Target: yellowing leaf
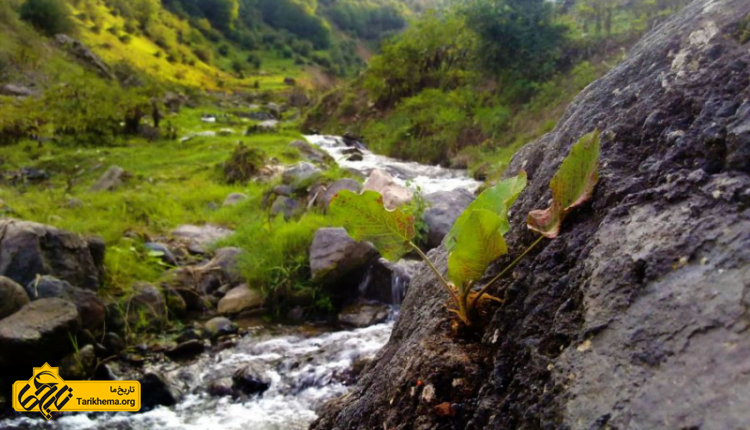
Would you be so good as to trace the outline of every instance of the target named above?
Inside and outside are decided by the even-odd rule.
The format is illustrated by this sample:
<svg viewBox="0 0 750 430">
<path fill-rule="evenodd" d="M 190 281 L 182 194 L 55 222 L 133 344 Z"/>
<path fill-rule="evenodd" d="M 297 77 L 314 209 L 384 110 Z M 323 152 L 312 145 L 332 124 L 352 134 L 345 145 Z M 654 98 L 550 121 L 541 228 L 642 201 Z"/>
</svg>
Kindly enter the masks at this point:
<svg viewBox="0 0 750 430">
<path fill-rule="evenodd" d="M 499 216 L 501 223 L 499 229 L 502 236 L 509 230 L 509 224 L 507 214 L 508 210 L 518 197 L 525 187 L 527 182 L 527 177 L 526 172 L 521 171 L 518 176 L 502 181 L 481 193 L 466 209 L 458 218 L 449 232 L 445 244 L 446 248 L 449 252 L 455 250 L 457 239 L 464 235 L 464 227 L 473 210 L 487 210 Z"/>
<path fill-rule="evenodd" d="M 410 241 L 415 237 L 414 217 L 405 213 L 398 209 L 392 211 L 386 209 L 383 205 L 383 197 L 375 191 L 367 191 L 362 194 L 357 194 L 348 190 L 342 190 L 332 200 L 328 211 L 334 219 L 347 230 L 348 234 L 356 241 L 371 241 L 383 257 L 393 261 L 397 260 L 411 249 Z"/>
<path fill-rule="evenodd" d="M 503 220 L 499 215 L 487 210 L 479 209 L 470 211 L 460 235 L 456 241 L 456 245 L 448 260 L 448 277 L 461 291 L 465 290 L 467 283 L 479 280 L 484 274 L 489 264 L 501 256 L 507 253 L 507 246 L 500 230 Z"/>
<path fill-rule="evenodd" d="M 572 148 L 569 155 L 564 160 L 560 168 L 550 183 L 553 200 L 552 205 L 544 210 L 535 210 L 530 212 L 527 220 L 528 228 L 538 232 L 545 236 L 552 239 L 558 236 L 561 224 L 569 212 L 574 208 L 582 204 L 592 197 L 594 188 L 598 181 L 598 167 L 600 155 L 600 145 L 599 130 L 582 137 Z"/>
</svg>

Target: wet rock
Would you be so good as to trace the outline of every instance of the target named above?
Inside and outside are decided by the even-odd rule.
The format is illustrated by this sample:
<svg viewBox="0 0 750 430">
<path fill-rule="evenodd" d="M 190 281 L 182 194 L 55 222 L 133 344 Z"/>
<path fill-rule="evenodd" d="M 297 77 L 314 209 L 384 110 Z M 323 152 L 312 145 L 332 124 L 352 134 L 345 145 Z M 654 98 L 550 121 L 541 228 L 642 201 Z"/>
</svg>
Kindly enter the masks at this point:
<svg viewBox="0 0 750 430">
<path fill-rule="evenodd" d="M 356 162 L 358 162 L 363 161 L 364 157 L 365 156 L 361 153 L 355 153 L 351 155 L 350 154 L 347 158 L 347 161 Z"/>
<path fill-rule="evenodd" d="M 215 317 L 205 323 L 204 327 L 206 331 L 213 340 L 219 337 L 233 334 L 237 333 L 239 327 L 227 318 L 223 317 Z"/>
<path fill-rule="evenodd" d="M 58 365 L 60 369 L 60 375 L 63 379 L 70 380 L 86 380 L 93 374 L 96 363 L 96 356 L 94 346 L 90 344 L 82 347 L 78 352 L 74 351 L 61 359 Z"/>
<path fill-rule="evenodd" d="M 310 264 L 313 280 L 327 286 L 331 292 L 338 296 L 351 296 L 356 295 L 358 283 L 368 266 L 378 256 L 377 252 L 371 244 L 357 242 L 350 238 L 345 229 L 341 228 L 322 228 L 315 233 L 310 250 Z"/>
<path fill-rule="evenodd" d="M 111 166 L 92 186 L 90 189 L 92 192 L 113 191 L 119 188 L 127 179 L 129 175 L 121 168 L 117 166 Z"/>
<path fill-rule="evenodd" d="M 300 151 L 301 154 L 311 162 L 320 165 L 325 165 L 334 161 L 330 155 L 318 147 L 302 140 L 295 140 L 290 143 L 289 146 Z"/>
<path fill-rule="evenodd" d="M 171 406 L 175 405 L 180 397 L 179 393 L 171 383 L 167 379 L 165 376 L 159 373 L 148 373 L 139 379 L 141 386 L 141 411 L 147 411 L 159 406 Z"/>
<path fill-rule="evenodd" d="M 373 304 L 353 304 L 345 307 L 338 315 L 338 320 L 341 324 L 357 328 L 361 328 L 385 322 L 389 315 L 389 309 L 387 305 Z"/>
<path fill-rule="evenodd" d="M 232 378 L 222 378 L 209 382 L 207 389 L 208 394 L 215 397 L 219 397 L 232 396 L 234 395 L 233 384 L 234 384 Z"/>
<path fill-rule="evenodd" d="M 270 388 L 271 381 L 265 376 L 265 371 L 259 363 L 251 363 L 236 371 L 232 377 L 233 385 L 233 389 L 248 395 L 254 395 L 263 393 Z"/>
<path fill-rule="evenodd" d="M 84 289 L 97 290 L 100 282 L 98 266 L 88 242 L 76 234 L 31 222 L 6 219 L 0 221 L 0 274 L 9 278 L 22 285 L 26 285 L 40 275 L 51 275 Z"/>
<path fill-rule="evenodd" d="M 0 320 L 0 366 L 16 366 L 39 362 L 54 362 L 62 356 L 71 351 L 72 347 L 69 336 L 70 332 L 75 334 L 80 327 L 80 319 L 74 304 L 66 300 L 55 298 L 37 300 L 26 305 L 21 310 L 6 318 Z"/>
<path fill-rule="evenodd" d="M 285 220 L 289 220 L 304 213 L 305 207 L 296 200 L 292 198 L 283 196 L 278 196 L 274 201 L 270 211 L 271 216 L 283 215 Z"/>
<path fill-rule="evenodd" d="M 106 312 L 105 305 L 101 299 L 93 292 L 72 286 L 67 282 L 63 281 L 51 276 L 42 276 L 27 284 L 25 289 L 31 301 L 48 298 L 60 298 L 71 302 L 75 305 L 81 320 L 82 327 L 90 330 L 94 332 L 99 332 L 103 329 L 105 320 Z"/>
<path fill-rule="evenodd" d="M 25 305 L 29 303 L 29 298 L 23 287 L 22 287 L 12 280 L 3 276 L 0 276 L 0 320 L 17 312 Z"/>
<path fill-rule="evenodd" d="M 364 184 L 362 190 L 365 191 L 375 191 L 379 193 L 383 196 L 383 202 L 385 207 L 389 209 L 393 209 L 399 206 L 410 202 L 413 196 L 412 191 L 407 188 L 396 183 L 393 177 L 385 171 L 378 169 L 374 169 Z"/>
<path fill-rule="evenodd" d="M 133 295 L 128 299 L 126 317 L 131 329 L 158 329 L 162 327 L 165 322 L 167 314 L 167 308 L 164 296 L 160 290 L 154 286 L 146 283 L 139 282 L 133 285 Z"/>
<path fill-rule="evenodd" d="M 218 312 L 225 315 L 230 315 L 237 314 L 241 312 L 260 308 L 264 301 L 263 295 L 243 284 L 229 291 L 218 303 Z"/>
<path fill-rule="evenodd" d="M 172 358 L 185 358 L 194 356 L 199 354 L 203 352 L 205 348 L 203 342 L 196 339 L 185 341 L 165 351 L 166 355 Z"/>
<path fill-rule="evenodd" d="M 197 254 L 205 254 L 205 248 L 222 239 L 234 233 L 231 230 L 210 224 L 206 224 L 202 226 L 190 225 L 181 225 L 171 233 L 173 236 L 187 243 L 190 251 Z"/>
<path fill-rule="evenodd" d="M 434 248 L 439 246 L 452 227 L 456 220 L 464 210 L 475 198 L 466 191 L 460 190 L 452 191 L 441 191 L 425 195 L 424 198 L 429 206 L 424 212 L 423 219 L 429 228 L 428 232 L 427 245 L 429 249 Z"/>
<path fill-rule="evenodd" d="M 748 174 L 746 149 L 728 145 L 720 130 L 747 119 L 748 114 L 721 106 L 740 106 L 747 100 L 749 51 L 731 35 L 750 11 L 750 3 L 740 0 L 697 0 L 646 35 L 613 70 L 584 89 L 569 106 L 554 130 L 522 148 L 513 158 L 505 175 L 517 175 L 523 168 L 529 175 L 529 185 L 512 207 L 507 241 L 510 255 L 486 271 L 493 276 L 536 239 L 524 226 L 528 211 L 545 207 L 550 198 L 549 183 L 576 140 L 598 127 L 601 132 L 600 181 L 591 200 L 566 218 L 560 238 L 544 242 L 518 265 L 502 287 L 503 305 L 489 308 L 473 341 L 452 335 L 445 304 L 448 297 L 426 267 L 415 274 L 389 341 L 347 396 L 324 407 L 312 429 L 396 427 L 419 420 L 419 428 L 571 428 L 734 428 L 750 420 L 746 368 L 749 355 L 747 281 L 750 277 L 750 224 L 747 213 Z M 430 406 L 447 402 L 460 408 L 451 418 L 432 413 L 408 389 L 421 379 L 435 387 Z M 439 270 L 446 270 L 448 253 L 440 246 L 429 253 Z M 699 168 L 706 177 L 688 177 Z"/>
<path fill-rule="evenodd" d="M 103 341 L 103 345 L 107 351 L 108 355 L 117 355 L 125 349 L 125 342 L 117 333 L 109 332 L 105 334 Z"/>
<path fill-rule="evenodd" d="M 411 277 L 408 267 L 414 263 L 405 261 L 398 264 L 393 263 L 383 258 L 379 258 L 372 264 L 363 280 L 360 284 L 360 289 L 361 297 L 368 300 L 372 300 L 387 304 L 396 305 L 400 305 L 408 289 Z"/>
<path fill-rule="evenodd" d="M 248 199 L 248 195 L 241 193 L 232 193 L 227 196 L 224 201 L 222 205 L 224 207 L 230 206 L 234 206 L 241 202 L 242 202 Z"/>
<path fill-rule="evenodd" d="M 169 246 L 163 243 L 153 242 L 145 242 L 144 247 L 151 251 L 162 254 L 157 257 L 165 263 L 171 266 L 178 266 L 179 264 L 176 258 L 170 249 Z"/>
<path fill-rule="evenodd" d="M 348 190 L 359 194 L 362 185 L 353 179 L 345 178 L 337 181 L 330 185 L 319 199 L 318 201 L 320 206 L 327 210 L 333 197 L 342 190 Z"/>
</svg>

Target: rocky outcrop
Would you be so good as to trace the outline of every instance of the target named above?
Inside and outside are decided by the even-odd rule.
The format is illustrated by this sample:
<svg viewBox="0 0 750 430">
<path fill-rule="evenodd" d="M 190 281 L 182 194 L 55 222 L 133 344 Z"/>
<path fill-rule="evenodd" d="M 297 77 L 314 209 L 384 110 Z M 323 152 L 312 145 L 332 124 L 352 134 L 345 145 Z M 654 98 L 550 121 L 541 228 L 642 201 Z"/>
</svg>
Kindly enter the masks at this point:
<svg viewBox="0 0 750 430">
<path fill-rule="evenodd" d="M 427 243 L 428 248 L 434 248 L 440 245 L 444 238 L 448 233 L 456 220 L 468 205 L 473 201 L 474 197 L 467 192 L 459 189 L 452 191 L 441 191 L 425 195 L 424 198 L 429 206 L 424 212 L 423 219 L 429 228 L 428 232 Z"/>
<path fill-rule="evenodd" d="M 30 303 L 14 314 L 0 321 L 0 366 L 15 366 L 41 362 L 53 362 L 72 349 L 72 345 L 68 335 L 76 333 L 80 327 L 80 319 L 74 303 L 58 298 L 49 298 L 35 301 Z"/>
<path fill-rule="evenodd" d="M 401 205 L 408 203 L 412 199 L 413 195 L 412 191 L 405 187 L 396 183 L 394 178 L 386 172 L 375 168 L 370 174 L 362 188 L 363 191 L 375 191 L 379 193 L 383 196 L 383 203 L 386 208 L 393 209 Z"/>
<path fill-rule="evenodd" d="M 734 37 L 739 22 L 750 13 L 750 3 L 740 0 L 697 0 L 643 38 L 621 64 L 584 90 L 569 107 L 553 131 L 522 149 L 509 165 L 508 176 L 527 170 L 530 184 L 513 207 L 508 243 L 511 254 L 487 272 L 492 275 L 536 238 L 523 226 L 527 212 L 543 207 L 551 195 L 547 185 L 574 141 L 598 127 L 602 137 L 601 179 L 591 202 L 571 213 L 558 240 L 544 242 L 517 267 L 502 289 L 490 291 L 506 301 L 487 310 L 486 325 L 473 336 L 454 336 L 444 306 L 447 297 L 428 270 L 421 270 L 413 279 L 392 336 L 349 395 L 326 406 L 313 429 L 470 429 L 739 428 L 750 421 L 748 306 L 750 270 L 750 156 L 749 50 Z M 430 253 L 440 269 L 446 269 L 446 252 L 441 246 Z"/>
<path fill-rule="evenodd" d="M 310 250 L 310 266 L 313 280 L 327 287 L 331 292 L 340 297 L 355 296 L 357 292 L 357 287 L 365 271 L 378 254 L 374 247 L 368 243 L 360 243 L 353 240 L 343 228 L 322 228 L 315 233 Z"/>
<path fill-rule="evenodd" d="M 103 271 L 104 249 L 98 240 L 87 241 L 76 234 L 32 222 L 7 219 L 0 221 L 0 274 L 9 278 L 22 285 L 26 285 L 40 275 L 51 275 L 66 281 L 75 286 L 94 291 L 98 289 L 100 282 L 100 275 Z"/>
</svg>

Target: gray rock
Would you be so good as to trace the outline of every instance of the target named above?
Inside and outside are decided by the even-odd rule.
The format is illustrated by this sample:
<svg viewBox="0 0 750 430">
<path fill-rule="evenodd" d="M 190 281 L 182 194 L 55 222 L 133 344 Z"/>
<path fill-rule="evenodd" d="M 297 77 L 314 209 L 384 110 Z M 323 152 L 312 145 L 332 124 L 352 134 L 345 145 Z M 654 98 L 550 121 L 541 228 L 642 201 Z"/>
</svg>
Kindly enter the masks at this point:
<svg viewBox="0 0 750 430">
<path fill-rule="evenodd" d="M 334 161 L 330 155 L 318 147 L 302 140 L 295 140 L 290 143 L 289 146 L 300 151 L 301 154 L 311 162 L 321 165 L 325 165 Z"/>
<path fill-rule="evenodd" d="M 273 193 L 277 195 L 278 196 L 285 196 L 290 197 L 294 196 L 294 190 L 291 186 L 287 185 L 279 185 L 273 188 Z"/>
<path fill-rule="evenodd" d="M 90 189 L 92 192 L 113 191 L 120 187 L 128 177 L 127 173 L 121 168 L 117 166 L 111 166 L 92 186 Z"/>
<path fill-rule="evenodd" d="M 84 289 L 97 290 L 100 284 L 98 256 L 103 258 L 103 250 L 91 249 L 91 244 L 76 234 L 31 222 L 5 219 L 0 221 L 0 274 L 9 278 L 22 285 L 26 285 L 40 275 L 51 275 Z M 95 260 L 92 250 L 96 252 L 101 251 L 102 255 L 97 255 Z"/>
<path fill-rule="evenodd" d="M 151 251 L 153 251 L 161 254 L 159 257 L 163 262 L 171 266 L 178 266 L 179 264 L 176 258 L 167 244 L 156 242 L 144 242 L 144 247 Z"/>
<path fill-rule="evenodd" d="M 190 225 L 189 224 L 180 226 L 172 232 L 173 236 L 187 243 L 190 251 L 197 254 L 205 254 L 205 248 L 210 246 L 216 242 L 231 235 L 234 231 L 210 224 L 206 224 L 202 226 Z"/>
<path fill-rule="evenodd" d="M 272 102 L 270 102 L 266 104 L 266 110 L 273 114 L 277 118 L 281 117 L 282 112 L 282 108 L 277 104 Z"/>
<path fill-rule="evenodd" d="M 452 191 L 441 191 L 429 194 L 424 196 L 425 201 L 429 204 L 423 215 L 423 220 L 429 226 L 427 241 L 427 247 L 431 249 L 439 246 L 457 219 L 468 205 L 474 200 L 474 196 L 462 190 L 456 190 Z"/>
<path fill-rule="evenodd" d="M 106 313 L 106 309 L 102 300 L 93 292 L 72 286 L 67 282 L 51 276 L 40 276 L 25 287 L 26 292 L 31 301 L 48 298 L 59 298 L 67 300 L 75 304 L 77 310 L 81 320 L 82 328 L 90 330 L 93 332 L 100 332 L 104 327 Z"/>
<path fill-rule="evenodd" d="M 315 233 L 310 250 L 310 264 L 313 280 L 324 285 L 335 295 L 341 297 L 352 297 L 358 293 L 357 287 L 365 271 L 378 254 L 372 245 L 368 243 L 359 243 L 350 238 L 345 229 L 341 228 L 322 228 Z"/>
<path fill-rule="evenodd" d="M 58 364 L 60 375 L 63 379 L 70 380 L 85 380 L 92 376 L 96 365 L 96 357 L 94 345 L 89 344 L 79 348 L 81 350 L 72 352 L 61 359 Z"/>
<path fill-rule="evenodd" d="M 264 299 L 263 295 L 259 292 L 248 287 L 248 286 L 244 284 L 230 290 L 218 303 L 218 312 L 225 315 L 231 315 L 238 314 L 242 312 L 257 309 L 263 305 Z"/>
<path fill-rule="evenodd" d="M 231 396 L 234 394 L 233 387 L 233 383 L 232 378 L 221 378 L 209 382 L 207 389 L 208 394 L 212 396 L 217 397 Z"/>
<path fill-rule="evenodd" d="M 8 317 L 0 320 L 0 366 L 18 366 L 41 362 L 54 362 L 72 350 L 69 333 L 75 334 L 80 329 L 80 319 L 74 304 L 66 300 L 55 298 L 50 299 L 41 299 L 28 304 L 19 311 Z"/>
<path fill-rule="evenodd" d="M 363 154 L 359 153 L 356 153 L 352 154 L 347 157 L 347 161 L 356 162 L 358 162 L 363 161 L 364 157 Z"/>
<path fill-rule="evenodd" d="M 30 89 L 30 88 L 20 85 L 11 83 L 0 86 L 0 95 L 16 97 L 27 97 L 39 95 L 39 91 Z"/>
<path fill-rule="evenodd" d="M 372 300 L 387 304 L 396 305 L 401 305 L 409 286 L 411 278 L 411 274 L 409 268 L 413 266 L 415 262 L 400 262 L 397 264 L 390 262 L 383 258 L 379 258 L 370 267 L 364 279 L 360 285 L 361 297 L 368 300 Z"/>
<path fill-rule="evenodd" d="M 145 375 L 139 379 L 141 386 L 141 411 L 147 411 L 159 406 L 172 406 L 176 404 L 181 397 L 181 393 L 177 389 L 173 383 L 164 375 L 160 373 L 152 372 Z"/>
<path fill-rule="evenodd" d="M 389 315 L 389 309 L 387 305 L 364 304 L 353 304 L 345 307 L 338 315 L 338 320 L 341 324 L 353 327 L 360 328 L 367 327 L 385 322 Z"/>
<path fill-rule="evenodd" d="M 250 135 L 258 133 L 271 133 L 275 132 L 278 126 L 279 121 L 271 119 L 272 120 L 266 120 L 250 126 L 246 131 L 246 135 Z"/>
<path fill-rule="evenodd" d="M 172 358 L 182 358 L 191 357 L 199 354 L 203 352 L 205 348 L 203 342 L 196 339 L 191 339 L 183 342 L 165 351 L 166 355 Z"/>
<path fill-rule="evenodd" d="M 81 42 L 65 34 L 57 34 L 55 37 L 55 41 L 83 64 L 91 68 L 104 78 L 114 81 L 117 79 L 105 62 L 84 44 Z"/>
<path fill-rule="evenodd" d="M 289 105 L 299 108 L 301 108 L 309 105 L 311 102 L 308 96 L 304 93 L 300 91 L 296 91 L 288 97 L 288 101 Z"/>
<path fill-rule="evenodd" d="M 286 169 L 282 175 L 282 179 L 285 184 L 293 185 L 291 186 L 296 189 L 308 185 L 322 174 L 321 170 L 312 164 L 306 162 L 302 162 Z"/>
<path fill-rule="evenodd" d="M 236 371 L 232 377 L 233 385 L 233 389 L 248 395 L 252 395 L 261 394 L 270 388 L 271 381 L 266 375 L 264 370 L 260 364 L 252 362 Z"/>
<path fill-rule="evenodd" d="M 23 287 L 12 280 L 3 276 L 0 276 L 0 320 L 13 314 L 21 309 L 25 305 L 29 303 L 29 298 Z"/>
<path fill-rule="evenodd" d="M 284 215 L 285 220 L 288 220 L 300 215 L 304 212 L 305 207 L 296 200 L 292 198 L 283 196 L 278 196 L 274 201 L 270 211 L 272 216 L 276 216 L 280 214 Z"/>
<path fill-rule="evenodd" d="M 232 321 L 225 317 L 215 317 L 208 321 L 204 324 L 204 328 L 211 338 L 215 339 L 221 336 L 233 334 L 237 333 L 238 329 L 237 325 L 232 322 Z"/>
<path fill-rule="evenodd" d="M 248 198 L 249 197 L 245 194 L 241 193 L 230 193 L 225 199 L 222 206 L 226 207 L 229 206 L 234 206 L 243 201 L 247 200 Z"/>
<path fill-rule="evenodd" d="M 327 210 L 333 197 L 341 191 L 344 190 L 348 190 L 359 194 L 362 185 L 353 179 L 345 178 L 337 181 L 330 185 L 318 200 L 320 206 Z"/>
<path fill-rule="evenodd" d="M 568 216 L 558 239 L 541 243 L 492 294 L 504 296 L 505 303 L 485 307 L 486 316 L 470 341 L 452 334 L 445 304 L 448 297 L 426 267 L 415 275 L 390 339 L 348 395 L 324 407 L 312 429 L 397 427 L 409 422 L 422 429 L 446 427 L 446 418 L 426 412 L 425 405 L 414 400 L 424 396 L 424 389 L 409 393 L 416 379 L 433 386 L 432 403 L 453 402 L 460 391 L 461 411 L 449 420 L 451 428 L 554 428 L 583 429 L 616 428 L 743 428 L 750 419 L 750 392 L 747 281 L 750 277 L 749 175 L 747 146 L 739 146 L 721 131 L 747 120 L 750 111 L 739 109 L 747 101 L 749 50 L 737 40 L 735 30 L 750 11 L 750 3 L 743 0 L 697 0 L 647 34 L 612 71 L 585 88 L 570 105 L 553 131 L 520 149 L 505 173 L 516 176 L 522 168 L 529 174 L 529 185 L 513 207 L 507 241 L 511 259 L 517 256 L 537 238 L 524 227 L 528 211 L 544 208 L 550 198 L 549 183 L 576 139 L 598 127 L 601 131 L 600 181 L 591 200 Z M 447 252 L 440 246 L 429 253 L 439 270 L 446 270 Z M 688 178 L 698 167 L 706 172 L 706 180 L 694 181 Z M 490 277 L 503 269 L 507 257 L 486 272 Z"/>
<path fill-rule="evenodd" d="M 140 282 L 133 285 L 133 295 L 127 299 L 126 310 L 127 308 L 126 318 L 130 326 L 131 330 L 136 328 L 143 329 L 160 329 L 166 321 L 167 311 L 167 307 L 165 297 L 159 289 L 152 285 Z"/>
<path fill-rule="evenodd" d="M 393 209 L 406 203 L 410 202 L 413 197 L 413 192 L 407 188 L 396 183 L 393 177 L 388 173 L 379 169 L 374 169 L 363 185 L 363 191 L 375 191 L 379 193 L 383 196 L 383 202 L 385 207 L 389 209 Z"/>
</svg>

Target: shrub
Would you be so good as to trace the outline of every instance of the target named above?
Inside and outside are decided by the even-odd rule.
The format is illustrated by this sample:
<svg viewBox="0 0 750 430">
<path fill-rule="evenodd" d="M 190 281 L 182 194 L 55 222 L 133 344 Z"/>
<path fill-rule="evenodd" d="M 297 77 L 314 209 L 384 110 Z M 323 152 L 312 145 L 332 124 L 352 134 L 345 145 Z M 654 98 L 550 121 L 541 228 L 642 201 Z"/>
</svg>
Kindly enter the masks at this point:
<svg viewBox="0 0 750 430">
<path fill-rule="evenodd" d="M 28 0 L 20 7 L 20 18 L 28 22 L 39 31 L 49 36 L 61 33 L 67 33 L 74 29 L 74 25 L 71 16 L 70 10 L 64 0 Z"/>
<path fill-rule="evenodd" d="M 259 172 L 265 163 L 266 157 L 264 152 L 255 148 L 247 148 L 244 144 L 240 143 L 235 149 L 229 159 L 224 164 L 223 168 L 225 181 L 229 184 L 240 183 L 246 183 Z"/>
</svg>

